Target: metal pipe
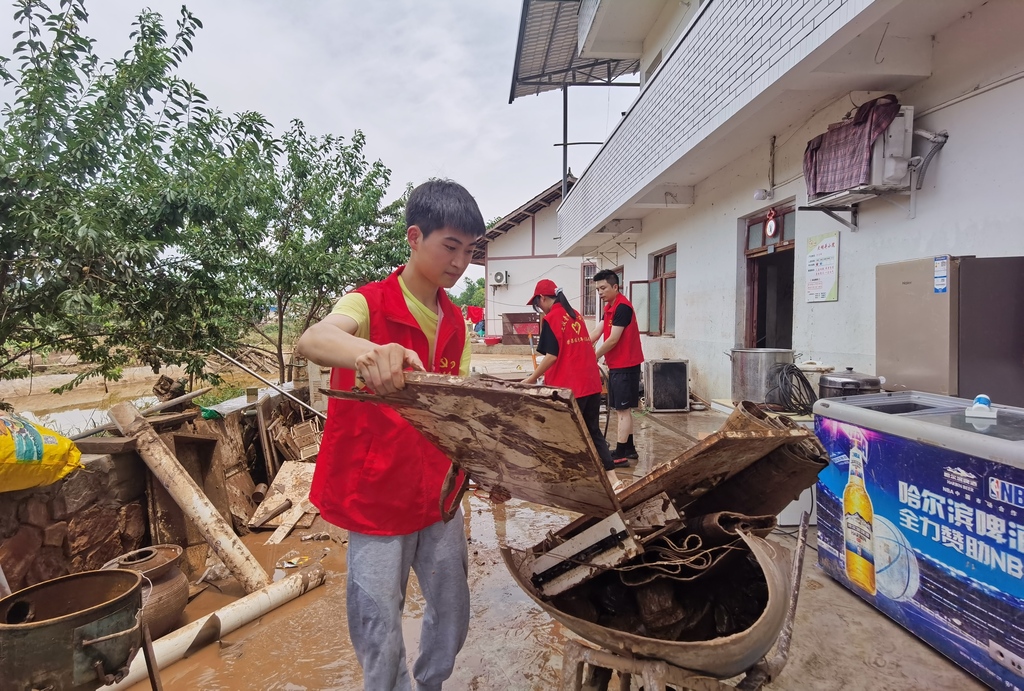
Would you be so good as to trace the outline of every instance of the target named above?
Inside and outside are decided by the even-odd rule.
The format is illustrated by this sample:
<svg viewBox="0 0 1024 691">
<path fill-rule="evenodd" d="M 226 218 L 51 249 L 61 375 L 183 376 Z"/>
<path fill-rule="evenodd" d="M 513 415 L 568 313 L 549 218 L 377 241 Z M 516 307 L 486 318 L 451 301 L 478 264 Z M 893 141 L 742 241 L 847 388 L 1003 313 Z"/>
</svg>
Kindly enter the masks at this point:
<svg viewBox="0 0 1024 691">
<path fill-rule="evenodd" d="M 213 390 L 213 387 L 205 387 L 176 398 L 156 404 L 142 411 L 142 415 L 147 417 L 161 411 L 189 401 Z M 100 432 L 116 429 L 116 426 L 112 422 L 83 431 L 69 438 L 74 441 L 94 435 Z"/>
<path fill-rule="evenodd" d="M 152 427 L 132 404 L 125 402 L 113 406 L 108 414 L 123 435 L 136 438 L 138 454 L 182 510 L 185 515 L 192 520 L 207 542 L 249 594 L 265 587 L 271 582 L 266 572 L 244 544 L 238 538 L 231 527 L 203 491 L 181 465 L 177 459 Z"/>
<path fill-rule="evenodd" d="M 277 385 L 272 383 L 238 361 L 232 358 L 218 348 L 212 348 L 216 353 L 244 371 L 277 391 L 286 397 L 310 411 L 322 419 L 326 420 L 326 415 L 310 406 L 281 388 Z"/>
<path fill-rule="evenodd" d="M 568 93 L 567 86 L 563 85 L 562 89 L 563 97 L 563 140 L 562 144 L 563 150 L 563 171 L 561 191 L 561 197 L 563 201 L 567 195 L 568 175 Z"/>
<path fill-rule="evenodd" d="M 157 669 L 163 669 L 284 604 L 323 584 L 326 576 L 325 567 L 317 563 L 233 602 L 153 642 Z M 147 677 L 148 670 L 144 657 L 137 655 L 131 665 L 128 675 L 120 682 L 104 689 L 125 689 Z"/>
</svg>

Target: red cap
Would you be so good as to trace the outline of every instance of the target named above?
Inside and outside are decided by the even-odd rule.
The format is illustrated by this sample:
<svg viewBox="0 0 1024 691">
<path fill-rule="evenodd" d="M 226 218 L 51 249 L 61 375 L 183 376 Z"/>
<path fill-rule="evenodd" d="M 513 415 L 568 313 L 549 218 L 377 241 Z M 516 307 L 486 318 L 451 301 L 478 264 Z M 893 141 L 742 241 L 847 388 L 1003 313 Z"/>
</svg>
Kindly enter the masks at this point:
<svg viewBox="0 0 1024 691">
<path fill-rule="evenodd" d="M 530 299 L 526 304 L 531 306 L 537 297 L 542 295 L 547 296 L 555 296 L 557 288 L 555 283 L 549 279 L 541 279 L 536 285 L 533 296 Z"/>
</svg>

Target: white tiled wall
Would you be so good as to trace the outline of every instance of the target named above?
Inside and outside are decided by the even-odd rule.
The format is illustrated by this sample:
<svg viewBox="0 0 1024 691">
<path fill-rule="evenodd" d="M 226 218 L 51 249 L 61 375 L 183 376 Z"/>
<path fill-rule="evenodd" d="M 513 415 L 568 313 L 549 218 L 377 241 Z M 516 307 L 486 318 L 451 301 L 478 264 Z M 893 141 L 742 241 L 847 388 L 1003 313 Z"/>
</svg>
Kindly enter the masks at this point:
<svg viewBox="0 0 1024 691">
<path fill-rule="evenodd" d="M 703 138 L 702 131 L 722 123 L 769 86 L 869 4 L 872 0 L 713 0 L 666 62 L 566 199 L 559 212 L 559 231 L 563 251 L 584 236 Z"/>
</svg>

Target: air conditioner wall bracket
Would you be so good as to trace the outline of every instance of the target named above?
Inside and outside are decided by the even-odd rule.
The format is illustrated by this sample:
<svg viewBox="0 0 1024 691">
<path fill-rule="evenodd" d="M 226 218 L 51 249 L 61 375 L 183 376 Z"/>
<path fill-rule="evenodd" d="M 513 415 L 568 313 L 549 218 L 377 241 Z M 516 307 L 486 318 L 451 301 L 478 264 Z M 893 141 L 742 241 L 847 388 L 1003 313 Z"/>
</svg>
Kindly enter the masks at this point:
<svg viewBox="0 0 1024 691">
<path fill-rule="evenodd" d="M 849 206 L 826 207 L 808 206 L 802 206 L 798 207 L 798 211 L 815 211 L 822 212 L 848 228 L 854 232 L 859 230 L 858 222 L 859 218 L 858 204 Z M 850 216 L 850 220 L 846 220 L 835 212 L 840 211 L 849 212 Z"/>
</svg>

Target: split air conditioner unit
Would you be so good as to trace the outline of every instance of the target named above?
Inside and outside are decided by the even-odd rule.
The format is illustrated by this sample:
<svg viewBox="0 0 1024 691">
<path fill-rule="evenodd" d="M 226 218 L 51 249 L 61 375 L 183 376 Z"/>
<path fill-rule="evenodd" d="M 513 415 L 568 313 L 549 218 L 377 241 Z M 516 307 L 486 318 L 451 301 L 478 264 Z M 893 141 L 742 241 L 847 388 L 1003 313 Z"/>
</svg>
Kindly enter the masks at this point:
<svg viewBox="0 0 1024 691">
<path fill-rule="evenodd" d="M 908 192 L 911 186 L 911 170 L 909 165 L 912 157 L 912 146 L 914 122 L 914 106 L 902 106 L 898 115 L 883 134 L 879 135 L 872 145 L 869 183 L 849 189 L 823 194 L 809 200 L 807 205 L 811 207 L 826 207 L 849 206 L 887 193 Z"/>
<path fill-rule="evenodd" d="M 508 285 L 509 279 L 509 275 L 507 271 L 495 271 L 492 276 L 492 284 L 497 285 Z"/>
</svg>

